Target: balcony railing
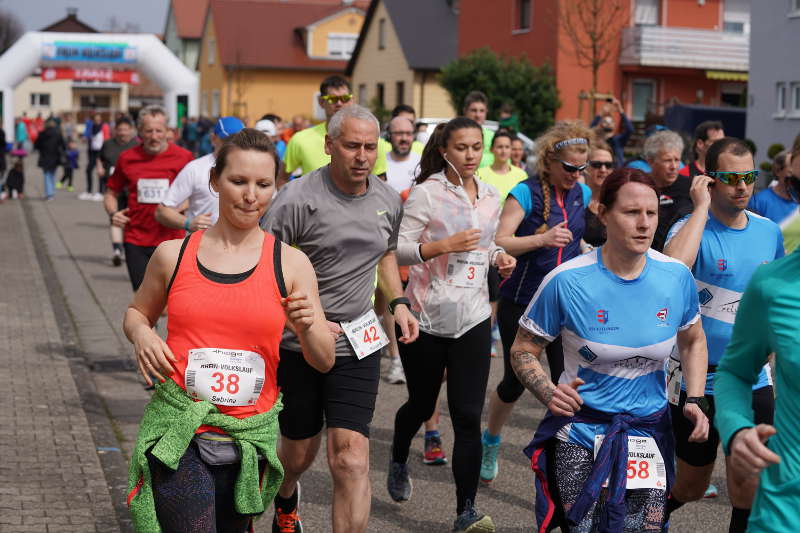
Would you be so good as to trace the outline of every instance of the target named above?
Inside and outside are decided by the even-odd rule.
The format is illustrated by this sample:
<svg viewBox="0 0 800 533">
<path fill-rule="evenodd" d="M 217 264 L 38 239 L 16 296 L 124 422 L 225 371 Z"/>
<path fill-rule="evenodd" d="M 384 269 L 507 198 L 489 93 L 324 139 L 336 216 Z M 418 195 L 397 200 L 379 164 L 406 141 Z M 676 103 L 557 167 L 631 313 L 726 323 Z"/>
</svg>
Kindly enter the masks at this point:
<svg viewBox="0 0 800 533">
<path fill-rule="evenodd" d="M 709 30 L 652 26 L 627 27 L 623 31 L 620 64 L 627 65 L 707 69 L 739 71 L 747 71 L 749 64 L 749 35 Z"/>
</svg>

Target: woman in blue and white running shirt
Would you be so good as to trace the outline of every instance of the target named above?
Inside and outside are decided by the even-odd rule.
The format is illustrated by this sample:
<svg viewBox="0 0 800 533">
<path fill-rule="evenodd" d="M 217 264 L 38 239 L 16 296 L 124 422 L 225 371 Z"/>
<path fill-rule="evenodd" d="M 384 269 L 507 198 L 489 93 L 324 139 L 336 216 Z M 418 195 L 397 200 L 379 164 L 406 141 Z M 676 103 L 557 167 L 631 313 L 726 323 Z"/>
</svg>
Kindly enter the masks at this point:
<svg viewBox="0 0 800 533">
<path fill-rule="evenodd" d="M 566 261 L 581 254 L 580 245 L 584 230 L 585 207 L 579 179 L 586 168 L 589 154 L 589 141 L 593 134 L 579 122 L 565 121 L 553 126 L 536 140 L 537 155 L 536 174 L 515 186 L 509 194 L 500 217 L 496 239 L 499 245 L 517 258 L 518 263 L 512 276 L 501 284 L 497 318 L 504 356 L 504 373 L 502 379 L 490 396 L 486 430 L 482 437 L 482 460 L 480 477 L 485 484 L 493 481 L 499 473 L 497 458 L 500 446 L 502 429 L 514 406 L 525 390 L 515 376 L 508 357 L 516 333 L 519 320 L 542 280 L 551 270 Z M 547 360 L 553 382 L 557 380 L 563 368 L 563 357 L 560 338 L 556 338 L 547 348 Z"/>
<path fill-rule="evenodd" d="M 560 524 L 564 531 L 586 533 L 594 531 L 623 532 L 662 531 L 667 494 L 674 478 L 673 447 L 670 414 L 667 404 L 665 363 L 671 354 L 680 348 L 689 396 L 703 396 L 707 358 L 705 338 L 700 321 L 698 297 L 692 275 L 685 265 L 649 248 L 658 222 L 658 195 L 652 178 L 635 169 L 618 169 L 609 176 L 601 189 L 598 216 L 608 230 L 605 245 L 559 266 L 544 278 L 522 318 L 511 352 L 511 363 L 521 383 L 549 409 L 527 451 L 537 475 L 537 512 L 541 532 Z M 557 335 L 562 337 L 565 367 L 556 387 L 538 361 L 546 347 Z M 695 426 L 690 439 L 700 441 L 707 439 L 708 421 L 698 404 L 689 403 L 682 412 Z"/>
</svg>

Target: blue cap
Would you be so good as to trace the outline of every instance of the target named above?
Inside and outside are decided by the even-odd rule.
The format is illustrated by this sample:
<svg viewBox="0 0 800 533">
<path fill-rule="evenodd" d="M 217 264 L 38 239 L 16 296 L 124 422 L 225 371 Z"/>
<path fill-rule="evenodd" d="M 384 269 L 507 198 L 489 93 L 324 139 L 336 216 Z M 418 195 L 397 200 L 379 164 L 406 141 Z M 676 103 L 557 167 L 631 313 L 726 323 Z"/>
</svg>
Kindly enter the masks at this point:
<svg viewBox="0 0 800 533">
<path fill-rule="evenodd" d="M 219 118 L 216 123 L 214 129 L 214 134 L 221 139 L 225 139 L 229 136 L 234 134 L 245 128 L 244 123 L 238 118 L 229 116 Z"/>
</svg>

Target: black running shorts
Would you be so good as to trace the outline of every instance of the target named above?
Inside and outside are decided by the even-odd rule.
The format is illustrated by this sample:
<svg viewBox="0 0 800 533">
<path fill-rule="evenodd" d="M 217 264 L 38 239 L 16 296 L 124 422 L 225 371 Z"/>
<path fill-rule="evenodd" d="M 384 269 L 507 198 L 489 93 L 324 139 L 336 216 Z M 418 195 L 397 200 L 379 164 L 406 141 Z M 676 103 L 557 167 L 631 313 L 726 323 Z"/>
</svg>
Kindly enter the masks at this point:
<svg viewBox="0 0 800 533">
<path fill-rule="evenodd" d="M 326 375 L 309 366 L 301 353 L 281 348 L 277 377 L 278 385 L 283 395 L 283 409 L 279 415 L 281 435 L 292 440 L 303 440 L 317 435 L 325 425 L 329 428 L 343 428 L 358 432 L 369 438 L 369 427 L 373 416 L 380 377 L 380 351 L 359 360 L 354 356 L 337 357 L 332 369 Z"/>
<path fill-rule="evenodd" d="M 708 441 L 700 443 L 690 443 L 688 439 L 693 430 L 693 424 L 683 414 L 683 408 L 686 397 L 686 392 L 682 390 L 678 406 L 670 405 L 672 420 L 673 432 L 676 443 L 676 456 L 691 466 L 700 467 L 715 463 L 720 437 L 714 423 L 715 402 L 713 395 L 706 395 L 711 410 L 709 418 L 710 427 Z M 755 424 L 772 424 L 774 412 L 774 395 L 772 386 L 767 386 L 753 391 L 752 408 L 753 406 Z"/>
</svg>

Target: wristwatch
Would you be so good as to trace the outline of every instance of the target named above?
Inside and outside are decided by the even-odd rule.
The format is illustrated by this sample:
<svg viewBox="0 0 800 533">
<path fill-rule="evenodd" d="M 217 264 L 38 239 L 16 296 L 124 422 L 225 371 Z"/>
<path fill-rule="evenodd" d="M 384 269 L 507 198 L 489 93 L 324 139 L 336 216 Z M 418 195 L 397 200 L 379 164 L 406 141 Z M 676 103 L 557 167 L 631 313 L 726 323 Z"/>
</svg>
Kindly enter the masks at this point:
<svg viewBox="0 0 800 533">
<path fill-rule="evenodd" d="M 696 404 L 705 415 L 709 416 L 710 409 L 710 405 L 707 398 L 704 396 L 696 396 L 692 397 L 687 397 L 684 404 Z"/>
<path fill-rule="evenodd" d="M 389 302 L 388 307 L 390 313 L 394 316 L 395 309 L 397 305 L 402 304 L 406 305 L 410 309 L 411 305 L 410 300 L 406 297 L 398 297 Z"/>
</svg>

